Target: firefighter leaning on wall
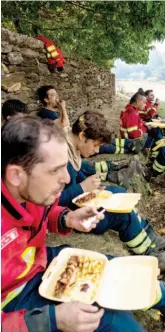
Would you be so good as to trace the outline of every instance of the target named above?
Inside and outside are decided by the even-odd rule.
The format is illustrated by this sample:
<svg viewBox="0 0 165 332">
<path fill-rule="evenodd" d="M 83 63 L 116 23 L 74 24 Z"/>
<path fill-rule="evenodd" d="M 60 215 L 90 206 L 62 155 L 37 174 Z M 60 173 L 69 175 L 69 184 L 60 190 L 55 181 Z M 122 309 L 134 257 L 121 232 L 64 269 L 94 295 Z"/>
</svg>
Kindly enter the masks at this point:
<svg viewBox="0 0 165 332">
<path fill-rule="evenodd" d="M 61 50 L 54 45 L 54 42 L 43 36 L 38 36 L 35 38 L 43 42 L 45 46 L 47 53 L 48 65 L 49 71 L 53 73 L 57 69 L 59 72 L 63 70 L 64 68 L 65 60 L 61 51 Z"/>
</svg>

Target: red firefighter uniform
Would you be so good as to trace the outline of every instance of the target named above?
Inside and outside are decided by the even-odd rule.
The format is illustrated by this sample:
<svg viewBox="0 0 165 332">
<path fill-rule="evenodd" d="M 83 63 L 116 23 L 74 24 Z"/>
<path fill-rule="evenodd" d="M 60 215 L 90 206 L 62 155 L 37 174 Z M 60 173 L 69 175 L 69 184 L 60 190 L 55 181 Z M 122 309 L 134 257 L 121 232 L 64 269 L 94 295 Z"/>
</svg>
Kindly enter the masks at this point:
<svg viewBox="0 0 165 332">
<path fill-rule="evenodd" d="M 157 111 L 158 107 L 158 104 L 157 103 L 153 104 L 153 103 L 147 100 L 146 103 L 144 110 L 139 110 L 139 112 L 140 118 L 144 120 L 144 121 L 148 121 L 152 119 L 154 117 L 158 115 Z"/>
<path fill-rule="evenodd" d="M 56 66 L 56 68 L 63 67 L 65 63 L 65 60 L 62 53 L 60 49 L 57 48 L 54 44 L 54 42 L 43 36 L 39 36 L 35 38 L 43 42 L 47 51 L 48 64 L 51 65 L 51 64 L 55 64 Z"/>
<path fill-rule="evenodd" d="M 38 272 L 44 271 L 47 263 L 46 247 L 45 244 L 47 228 L 48 227 L 50 231 L 60 234 L 59 225 L 60 216 L 66 208 L 58 206 L 58 201 L 50 208 L 45 208 L 41 206 L 38 206 L 30 202 L 26 202 L 26 209 L 19 204 L 10 194 L 3 182 L 2 183 L 2 232 L 1 247 L 2 251 L 1 255 L 2 263 L 2 309 L 18 295 L 22 292 L 27 282 L 33 278 Z M 19 331 L 26 331 L 26 324 L 24 320 L 24 312 L 27 310 L 22 310 L 11 313 L 2 313 L 2 320 L 7 327 L 9 329 L 4 331 L 13 331 L 10 328 L 13 318 Z M 61 235 L 68 234 L 69 230 L 63 231 Z"/>
<path fill-rule="evenodd" d="M 138 113 L 138 111 L 133 105 L 129 104 L 125 107 L 125 110 L 121 112 L 120 119 L 120 132 L 121 138 L 126 138 L 133 139 L 140 138 L 147 130 L 145 126 L 145 123 L 141 119 Z"/>
</svg>

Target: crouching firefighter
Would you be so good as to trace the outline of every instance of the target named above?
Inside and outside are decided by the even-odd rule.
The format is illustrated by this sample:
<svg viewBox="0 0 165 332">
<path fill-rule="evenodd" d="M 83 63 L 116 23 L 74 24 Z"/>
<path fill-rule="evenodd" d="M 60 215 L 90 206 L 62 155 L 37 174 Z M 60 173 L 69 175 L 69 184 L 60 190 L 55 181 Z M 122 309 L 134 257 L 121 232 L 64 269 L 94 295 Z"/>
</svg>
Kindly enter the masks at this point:
<svg viewBox="0 0 165 332">
<path fill-rule="evenodd" d="M 56 68 L 59 72 L 63 71 L 65 62 L 65 60 L 61 51 L 61 50 L 54 45 L 54 42 L 43 36 L 39 36 L 35 38 L 43 42 L 47 52 L 48 66 L 48 68 L 51 73 L 55 72 Z"/>
</svg>

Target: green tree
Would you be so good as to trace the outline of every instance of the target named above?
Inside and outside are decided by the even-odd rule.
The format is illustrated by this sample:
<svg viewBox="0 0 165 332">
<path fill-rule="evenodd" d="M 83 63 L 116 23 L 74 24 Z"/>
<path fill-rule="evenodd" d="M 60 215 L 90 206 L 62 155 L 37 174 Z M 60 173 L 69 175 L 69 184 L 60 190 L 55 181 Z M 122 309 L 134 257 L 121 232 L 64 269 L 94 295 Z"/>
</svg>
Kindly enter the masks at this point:
<svg viewBox="0 0 165 332">
<path fill-rule="evenodd" d="M 153 1 L 149 0 L 147 1 L 2 1 L 2 26 L 12 28 L 19 32 L 34 36 L 39 33 L 44 35 L 53 40 L 62 47 L 67 56 L 71 56 L 88 59 L 100 64 L 108 67 L 113 65 L 114 60 L 119 58 L 129 63 L 147 63 L 150 49 L 153 41 L 165 39 L 165 1 Z"/>
</svg>

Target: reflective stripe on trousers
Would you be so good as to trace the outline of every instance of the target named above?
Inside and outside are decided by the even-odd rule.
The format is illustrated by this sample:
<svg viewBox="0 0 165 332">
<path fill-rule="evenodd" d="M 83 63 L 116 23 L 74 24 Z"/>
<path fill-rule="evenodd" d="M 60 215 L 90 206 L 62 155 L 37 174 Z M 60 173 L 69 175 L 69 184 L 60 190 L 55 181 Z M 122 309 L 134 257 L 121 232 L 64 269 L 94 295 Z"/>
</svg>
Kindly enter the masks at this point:
<svg viewBox="0 0 165 332">
<path fill-rule="evenodd" d="M 144 254 L 151 245 L 151 241 L 147 234 L 145 230 L 143 229 L 135 238 L 125 243 L 128 247 L 130 249 L 136 254 Z"/>
</svg>

